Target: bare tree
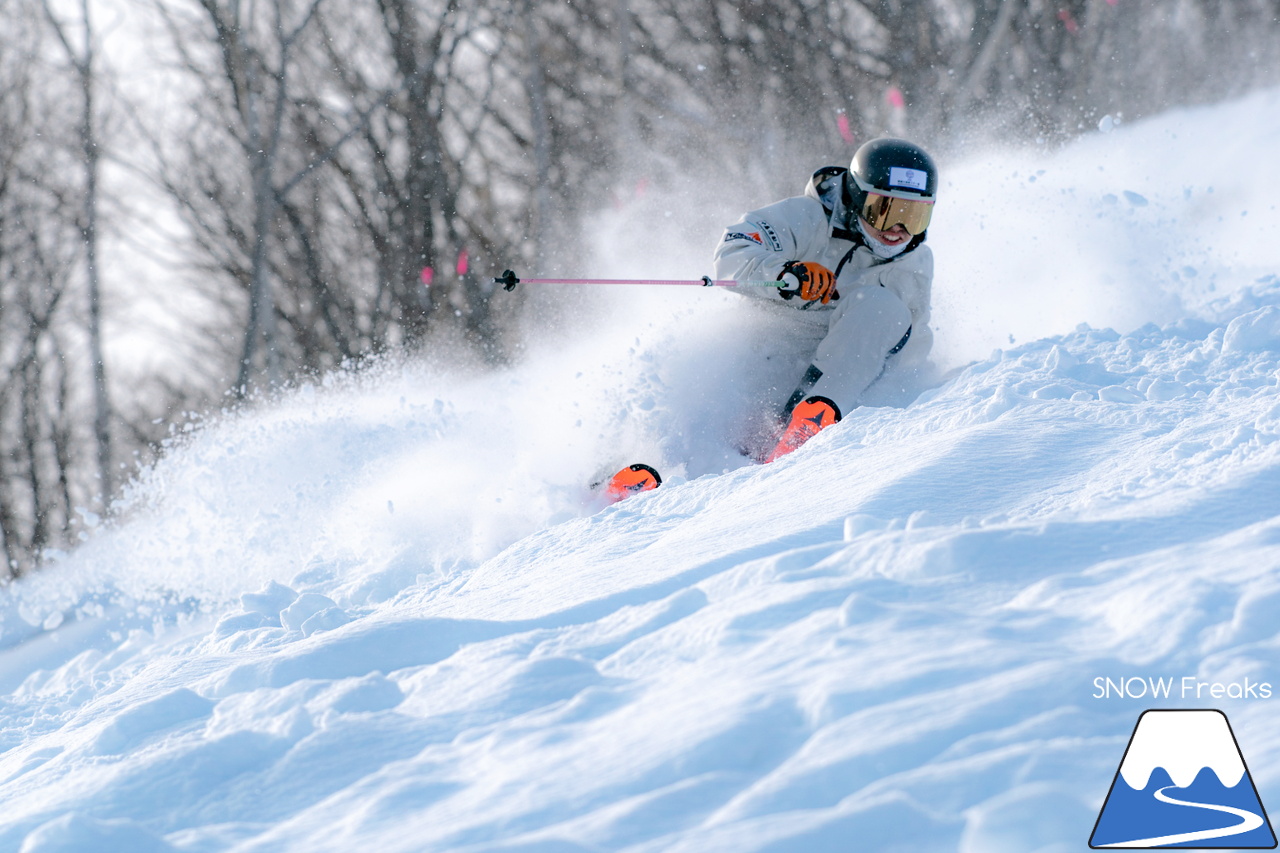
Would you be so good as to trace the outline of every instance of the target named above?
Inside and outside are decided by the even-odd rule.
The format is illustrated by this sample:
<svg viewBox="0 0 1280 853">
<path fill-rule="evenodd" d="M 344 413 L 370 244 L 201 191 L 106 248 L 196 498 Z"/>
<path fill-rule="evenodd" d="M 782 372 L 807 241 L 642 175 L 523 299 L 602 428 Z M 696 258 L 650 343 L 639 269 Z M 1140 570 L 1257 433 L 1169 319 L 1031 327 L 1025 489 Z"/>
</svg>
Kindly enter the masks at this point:
<svg viewBox="0 0 1280 853">
<path fill-rule="evenodd" d="M 80 365 L 72 339 L 82 331 L 67 308 L 71 277 L 82 247 L 78 245 L 79 193 L 74 181 L 62 181 L 76 157 L 58 143 L 68 130 L 74 135 L 75 117 L 63 110 L 57 69 L 45 65 L 43 52 L 44 24 L 40 6 L 28 1 L 0 9 L 0 183 L 0 451 L 0 538 L 8 572 L 15 576 L 35 566 L 42 549 L 66 544 L 71 534 L 73 505 L 97 493 L 87 492 L 79 452 L 87 437 L 76 413 L 84 408 L 73 377 Z"/>
<path fill-rule="evenodd" d="M 235 386 L 241 390 L 248 388 L 260 345 L 265 356 L 268 378 L 272 383 L 280 381 L 279 355 L 276 345 L 276 324 L 267 255 L 280 192 L 281 151 L 289 102 L 288 88 L 294 49 L 316 14 L 322 0 L 310 0 L 296 10 L 283 0 L 261 4 L 268 20 L 254 20 L 253 13 L 258 4 L 243 5 L 239 0 L 201 0 L 200 4 L 222 50 L 222 65 L 240 127 L 242 151 L 248 162 L 253 213 L 250 242 L 248 318 Z"/>
<path fill-rule="evenodd" d="M 188 150 L 170 155 L 163 181 L 186 215 L 208 267 L 244 289 L 249 313 L 234 386 L 244 391 L 262 361 L 270 383 L 299 368 L 323 368 L 421 334 L 432 303 L 420 276 L 434 265 L 435 233 L 455 233 L 450 184 L 441 167 L 437 56 L 450 34 L 448 6 L 434 29 L 421 27 L 420 12 L 409 2 L 386 0 L 375 9 L 334 6 L 331 14 L 319 0 L 300 5 L 281 0 L 256 6 L 264 20 L 249 20 L 238 1 L 199 0 L 198 16 L 158 4 L 187 72 L 200 94 L 193 100 L 193 121 L 202 131 L 188 137 Z M 351 227 L 370 227 L 384 207 L 390 220 L 363 246 L 352 242 Z M 352 28 L 371 35 L 389 48 L 380 54 L 360 47 L 347 38 Z M 387 169 L 407 142 L 404 174 Z M 365 265 L 371 251 L 379 260 L 372 277 Z M 218 140 L 229 141 L 240 156 L 230 158 Z M 383 32 L 369 28 L 370 21 L 380 22 Z M 378 75 L 389 59 L 392 72 Z M 356 54 L 337 52 L 335 42 Z"/>
<path fill-rule="evenodd" d="M 102 292 L 99 263 L 99 196 L 100 148 L 95 98 L 97 80 L 95 34 L 88 0 L 81 0 L 79 6 L 82 41 L 78 48 L 46 0 L 43 8 L 48 21 L 76 74 L 82 99 L 80 119 L 78 128 L 83 170 L 83 207 L 79 224 L 83 241 L 87 291 L 89 354 L 92 370 L 93 404 L 93 429 L 96 451 L 99 490 L 98 507 L 105 507 L 114 489 L 110 406 L 102 329 Z"/>
</svg>

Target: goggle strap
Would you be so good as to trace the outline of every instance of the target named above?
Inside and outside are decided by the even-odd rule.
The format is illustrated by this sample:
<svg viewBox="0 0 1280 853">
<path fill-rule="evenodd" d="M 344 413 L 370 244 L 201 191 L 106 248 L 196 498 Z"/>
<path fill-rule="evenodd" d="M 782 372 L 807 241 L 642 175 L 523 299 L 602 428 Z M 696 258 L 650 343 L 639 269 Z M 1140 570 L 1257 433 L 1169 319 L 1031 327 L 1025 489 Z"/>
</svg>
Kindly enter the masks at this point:
<svg viewBox="0 0 1280 853">
<path fill-rule="evenodd" d="M 935 198 L 906 190 L 882 189 L 864 182 L 858 175 L 850 171 L 849 174 L 858 188 L 864 193 L 874 194 L 887 197 L 901 199 L 905 201 L 920 201 L 928 203 L 933 202 Z"/>
</svg>

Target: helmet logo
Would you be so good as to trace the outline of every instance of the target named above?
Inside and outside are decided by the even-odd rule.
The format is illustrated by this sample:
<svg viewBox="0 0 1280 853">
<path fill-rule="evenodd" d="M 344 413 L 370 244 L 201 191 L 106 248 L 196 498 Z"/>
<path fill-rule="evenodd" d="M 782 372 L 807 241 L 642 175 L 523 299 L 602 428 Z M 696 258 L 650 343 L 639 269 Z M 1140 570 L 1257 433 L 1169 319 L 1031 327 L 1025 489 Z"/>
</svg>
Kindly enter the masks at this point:
<svg viewBox="0 0 1280 853">
<path fill-rule="evenodd" d="M 927 173 L 921 170 L 901 167 L 891 167 L 889 181 L 890 187 L 905 187 L 923 192 L 927 191 Z"/>
</svg>

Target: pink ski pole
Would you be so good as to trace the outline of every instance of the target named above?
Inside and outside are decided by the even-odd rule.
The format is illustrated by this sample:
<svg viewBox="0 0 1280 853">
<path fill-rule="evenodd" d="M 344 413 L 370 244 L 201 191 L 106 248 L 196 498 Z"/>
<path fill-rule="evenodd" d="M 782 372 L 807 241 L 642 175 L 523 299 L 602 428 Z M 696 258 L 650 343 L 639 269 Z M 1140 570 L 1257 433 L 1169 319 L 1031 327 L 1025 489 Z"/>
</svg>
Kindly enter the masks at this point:
<svg viewBox="0 0 1280 853">
<path fill-rule="evenodd" d="M 513 271 L 508 269 L 501 276 L 493 279 L 496 284 L 502 284 L 505 291 L 513 291 L 518 283 L 535 284 L 606 285 L 654 285 L 699 286 L 709 287 L 714 286 L 732 287 L 738 286 L 782 287 L 786 284 L 780 281 L 760 280 L 718 280 L 705 276 L 700 279 L 570 279 L 546 278 L 519 279 Z"/>
</svg>

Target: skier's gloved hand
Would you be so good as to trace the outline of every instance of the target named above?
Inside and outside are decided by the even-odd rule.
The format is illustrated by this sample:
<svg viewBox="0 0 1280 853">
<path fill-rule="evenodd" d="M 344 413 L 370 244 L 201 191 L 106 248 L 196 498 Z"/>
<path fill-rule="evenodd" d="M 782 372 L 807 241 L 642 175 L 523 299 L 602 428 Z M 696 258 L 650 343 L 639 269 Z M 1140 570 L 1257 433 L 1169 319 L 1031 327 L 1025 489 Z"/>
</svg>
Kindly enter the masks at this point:
<svg viewBox="0 0 1280 853">
<path fill-rule="evenodd" d="M 821 264 L 813 262 L 788 261 L 777 279 L 790 287 L 779 291 L 781 297 L 788 300 L 797 295 L 805 301 L 821 300 L 822 304 L 828 304 L 832 298 L 838 298 L 835 288 L 836 280 L 833 272 Z"/>
</svg>

